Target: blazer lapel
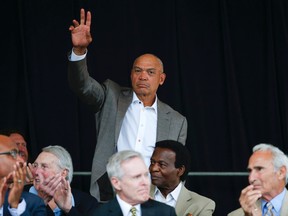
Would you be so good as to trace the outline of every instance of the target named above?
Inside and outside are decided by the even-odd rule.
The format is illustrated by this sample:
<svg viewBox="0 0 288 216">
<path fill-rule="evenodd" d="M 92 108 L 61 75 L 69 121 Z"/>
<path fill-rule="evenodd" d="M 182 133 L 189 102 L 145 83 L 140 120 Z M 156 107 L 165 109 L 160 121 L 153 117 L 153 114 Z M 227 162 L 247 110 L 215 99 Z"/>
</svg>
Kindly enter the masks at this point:
<svg viewBox="0 0 288 216">
<path fill-rule="evenodd" d="M 169 135 L 170 121 L 169 112 L 164 105 L 160 100 L 158 100 L 157 105 L 157 113 L 158 117 L 157 118 L 157 135 L 156 140 L 158 141 L 168 139 L 166 138 L 170 136 Z"/>
<path fill-rule="evenodd" d="M 190 196 L 189 192 L 183 184 L 181 190 L 176 204 L 175 209 L 177 213 L 177 214 L 182 215 L 184 215 L 185 211 L 191 204 L 192 197 Z"/>
<path fill-rule="evenodd" d="M 107 216 L 123 216 L 123 214 L 119 204 L 116 197 L 114 198 L 109 202 L 109 206 L 108 211 L 109 211 Z"/>
<path fill-rule="evenodd" d="M 128 90 L 123 90 L 119 97 L 118 102 L 118 106 L 116 118 L 115 136 L 115 143 L 117 143 L 120 132 L 121 126 L 125 115 L 128 108 L 132 101 L 133 97 L 132 91 L 131 90 L 127 91 Z"/>
</svg>

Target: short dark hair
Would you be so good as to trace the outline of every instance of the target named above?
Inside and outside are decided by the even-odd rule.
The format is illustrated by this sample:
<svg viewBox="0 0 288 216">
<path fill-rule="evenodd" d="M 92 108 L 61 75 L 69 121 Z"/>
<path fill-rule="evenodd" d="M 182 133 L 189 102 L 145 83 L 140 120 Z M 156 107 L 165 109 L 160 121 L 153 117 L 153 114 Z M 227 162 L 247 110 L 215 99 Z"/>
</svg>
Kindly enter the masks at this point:
<svg viewBox="0 0 288 216">
<path fill-rule="evenodd" d="M 165 148 L 169 149 L 175 153 L 175 167 L 177 168 L 181 168 L 179 167 L 184 166 L 185 168 L 185 170 L 183 174 L 180 178 L 181 181 L 185 181 L 188 175 L 190 168 L 191 159 L 189 158 L 191 157 L 188 149 L 181 143 L 177 141 L 171 140 L 162 140 L 164 141 L 160 141 L 156 142 L 155 147 L 155 148 L 159 147 L 160 148 Z"/>
<path fill-rule="evenodd" d="M 19 129 L 17 129 L 11 128 L 13 129 L 9 128 L 5 128 L 7 129 L 2 129 L 0 130 L 0 134 L 3 135 L 9 136 L 14 133 L 20 134 L 20 135 L 24 137 L 24 133 L 23 130 Z"/>
</svg>

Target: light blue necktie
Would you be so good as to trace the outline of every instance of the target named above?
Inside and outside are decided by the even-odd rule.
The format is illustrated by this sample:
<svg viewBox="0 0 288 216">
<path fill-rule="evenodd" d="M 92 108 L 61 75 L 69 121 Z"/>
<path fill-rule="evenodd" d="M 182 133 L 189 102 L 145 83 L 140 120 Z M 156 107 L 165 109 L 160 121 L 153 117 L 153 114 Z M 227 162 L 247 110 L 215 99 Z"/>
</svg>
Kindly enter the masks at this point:
<svg viewBox="0 0 288 216">
<path fill-rule="evenodd" d="M 266 206 L 267 210 L 264 216 L 274 216 L 272 209 L 273 209 L 273 206 L 271 202 L 267 202 L 269 203 L 266 203 Z"/>
</svg>

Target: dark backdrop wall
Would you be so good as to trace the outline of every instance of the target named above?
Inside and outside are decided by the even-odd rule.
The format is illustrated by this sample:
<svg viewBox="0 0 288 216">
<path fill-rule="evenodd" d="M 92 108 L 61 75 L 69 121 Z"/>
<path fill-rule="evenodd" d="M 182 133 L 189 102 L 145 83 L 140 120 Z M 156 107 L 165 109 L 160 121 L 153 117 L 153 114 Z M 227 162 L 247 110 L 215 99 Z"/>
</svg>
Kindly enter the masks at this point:
<svg viewBox="0 0 288 216">
<path fill-rule="evenodd" d="M 9 16 L 2 14 L 1 35 L 1 62 L 0 95 L 1 99 L 0 112 L 1 116 L 0 129 L 13 128 L 24 130 L 32 161 L 44 146 L 57 144 L 65 147 L 71 153 L 76 171 L 90 171 L 96 137 L 93 113 L 86 105 L 79 101 L 69 88 L 67 81 L 67 53 L 71 48 L 69 26 L 74 18 L 79 19 L 79 11 L 81 7 L 92 11 L 92 29 L 93 41 L 88 50 L 88 62 L 91 75 L 100 81 L 109 78 L 123 85 L 130 85 L 129 75 L 131 65 L 135 57 L 147 52 L 156 54 L 163 60 L 167 77 L 165 84 L 159 90 L 158 97 L 186 116 L 189 123 L 187 145 L 191 153 L 192 163 L 191 172 L 245 172 L 248 158 L 254 145 L 261 142 L 273 144 L 288 153 L 288 0 L 200 0 L 148 0 L 142 1 L 120 0 L 36 0 L 1 1 L 2 8 Z M 214 199 L 217 204 L 215 215 L 223 216 L 239 206 L 238 199 L 241 189 L 247 185 L 247 177 L 191 176 L 187 182 L 190 189 Z M 73 185 L 87 191 L 89 187 L 89 177 L 75 177 Z"/>
</svg>

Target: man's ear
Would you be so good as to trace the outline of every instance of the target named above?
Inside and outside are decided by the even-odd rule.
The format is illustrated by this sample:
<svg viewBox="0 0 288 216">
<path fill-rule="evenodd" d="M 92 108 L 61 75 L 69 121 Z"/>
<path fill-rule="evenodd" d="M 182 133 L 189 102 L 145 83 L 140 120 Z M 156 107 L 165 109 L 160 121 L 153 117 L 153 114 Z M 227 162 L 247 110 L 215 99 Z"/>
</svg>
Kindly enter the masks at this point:
<svg viewBox="0 0 288 216">
<path fill-rule="evenodd" d="M 61 176 L 63 176 L 66 180 L 69 173 L 69 170 L 65 169 L 61 172 Z"/>
<path fill-rule="evenodd" d="M 287 168 L 284 166 L 280 167 L 280 168 L 278 172 L 279 172 L 279 178 L 281 179 L 285 179 L 286 178 Z"/>
<path fill-rule="evenodd" d="M 183 165 L 180 167 L 176 169 L 178 169 L 178 173 L 177 173 L 180 178 L 184 173 L 185 171 L 185 166 Z"/>
<path fill-rule="evenodd" d="M 110 181 L 114 189 L 118 191 L 121 190 L 121 182 L 118 178 L 114 177 L 111 177 Z"/>
<path fill-rule="evenodd" d="M 163 85 L 164 82 L 166 78 L 166 74 L 164 72 L 160 74 L 160 80 L 159 84 L 162 85 Z"/>
</svg>

